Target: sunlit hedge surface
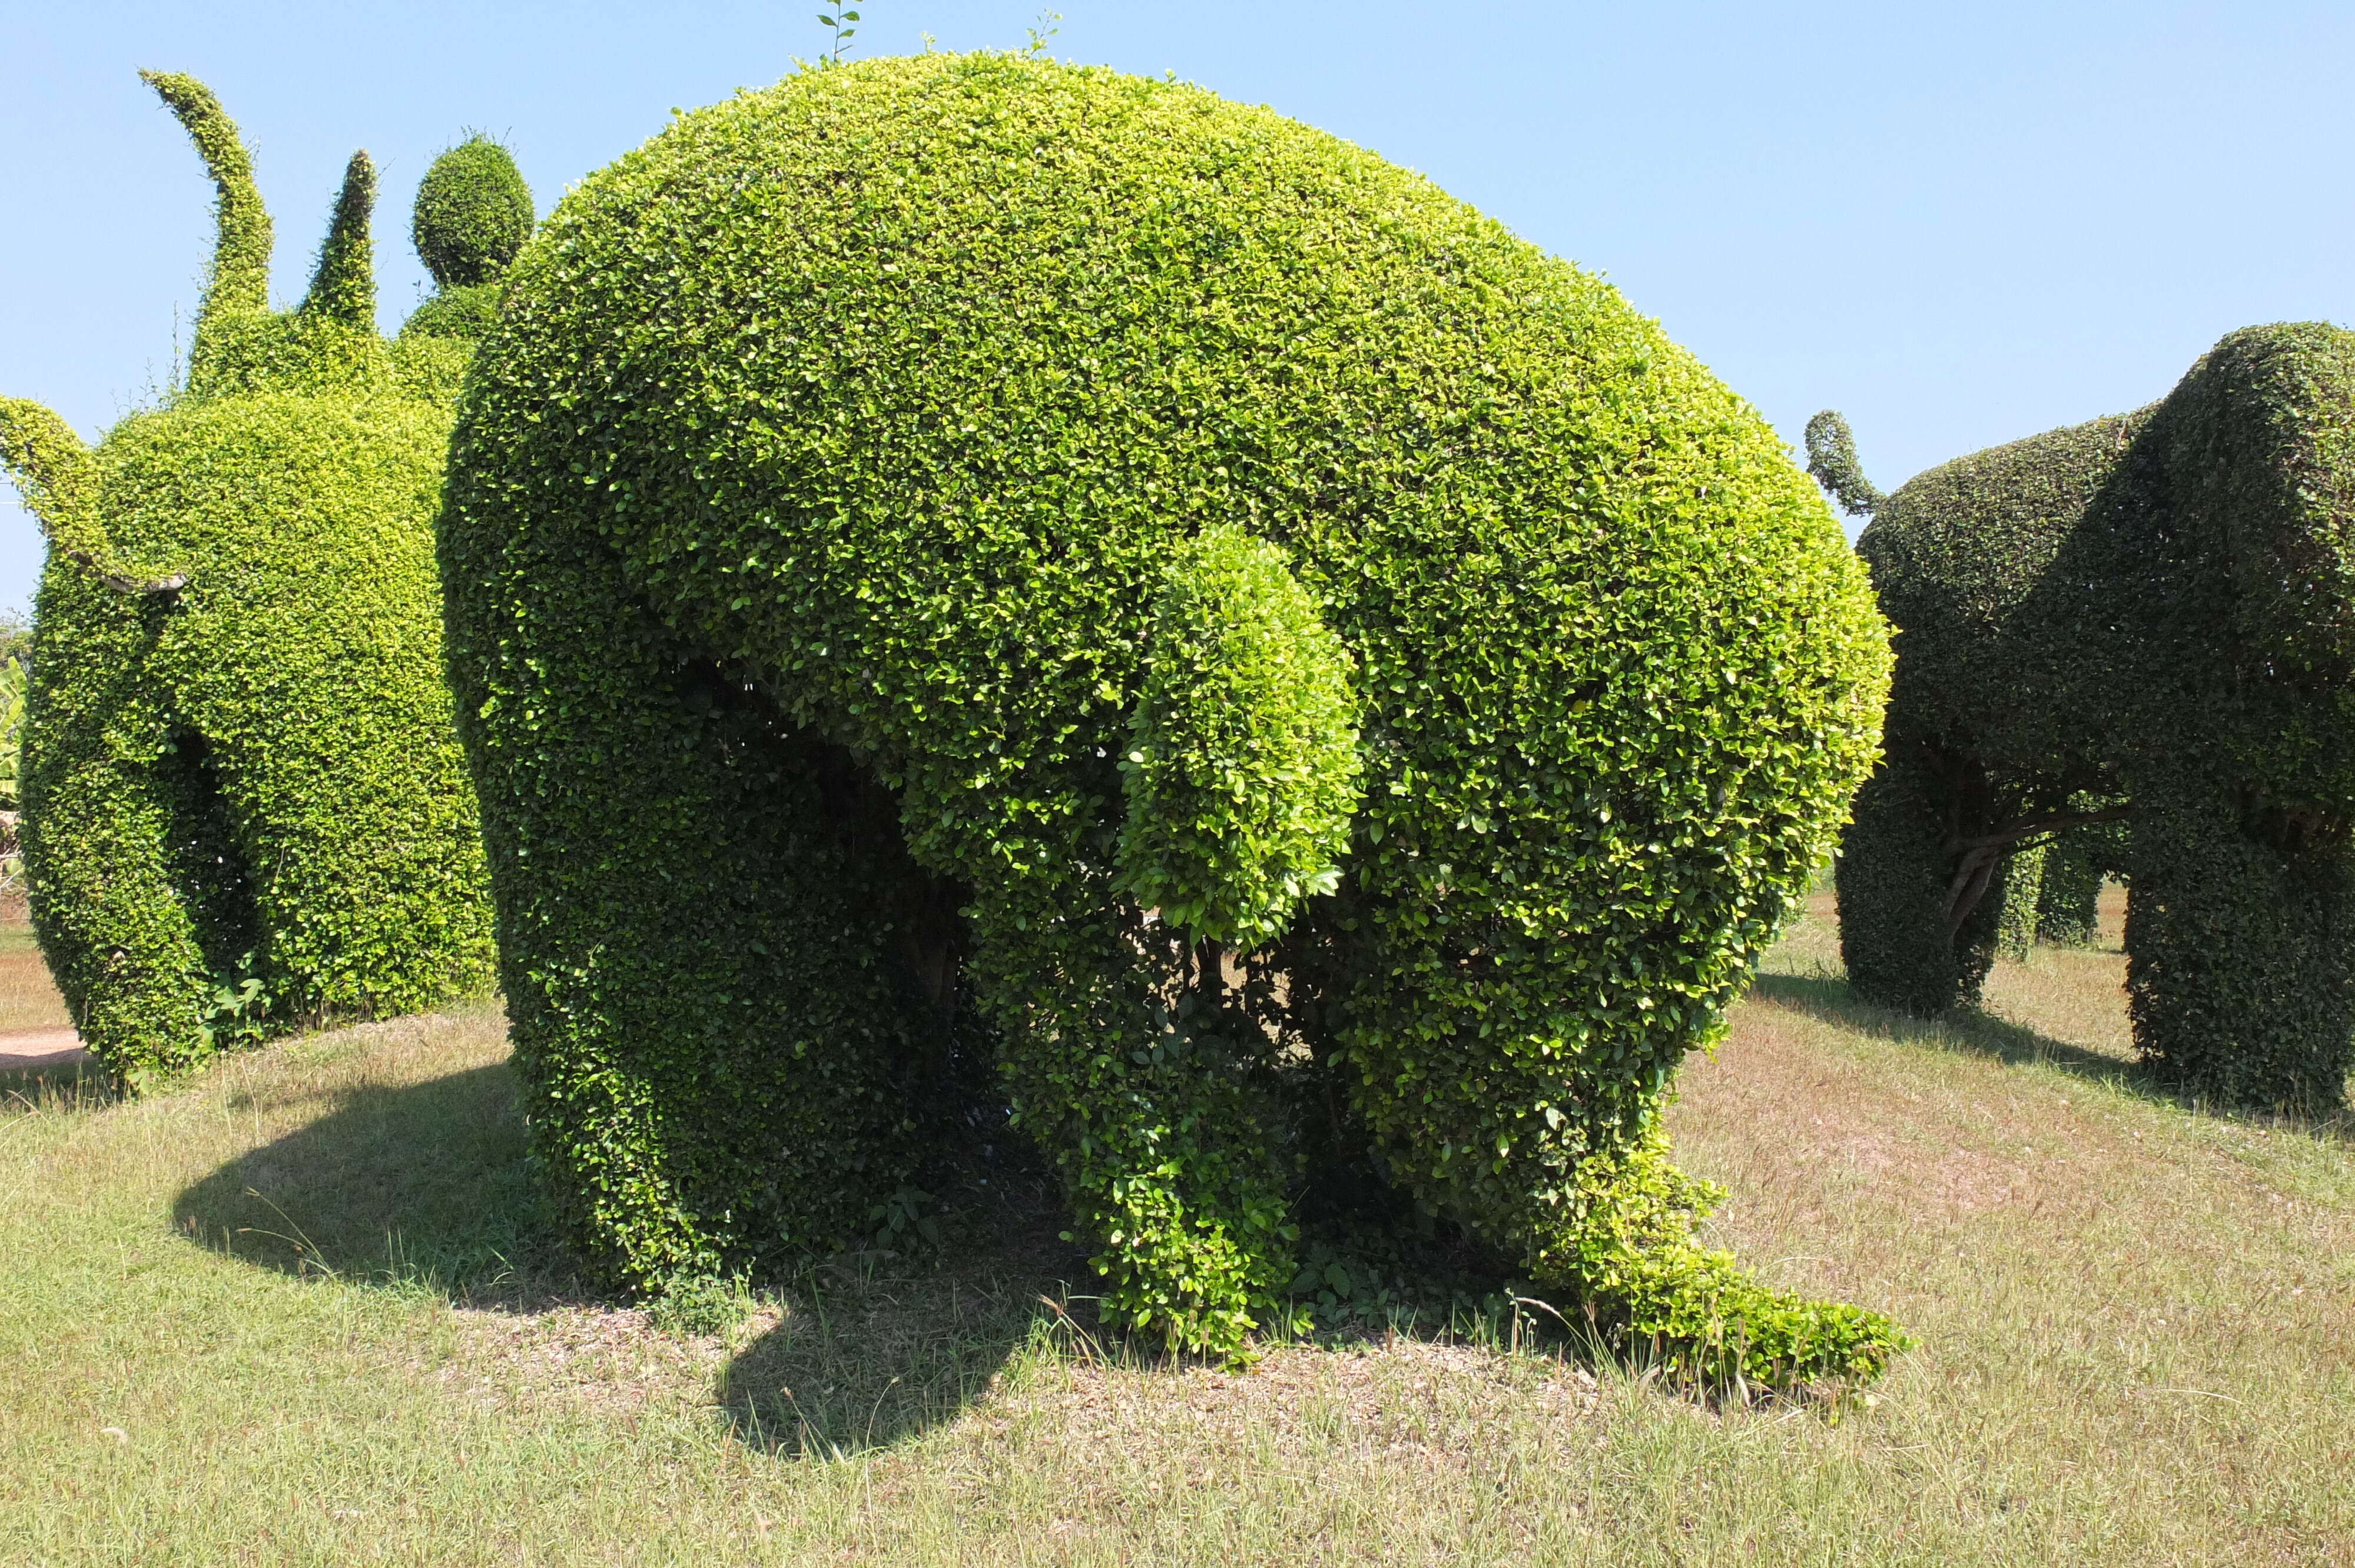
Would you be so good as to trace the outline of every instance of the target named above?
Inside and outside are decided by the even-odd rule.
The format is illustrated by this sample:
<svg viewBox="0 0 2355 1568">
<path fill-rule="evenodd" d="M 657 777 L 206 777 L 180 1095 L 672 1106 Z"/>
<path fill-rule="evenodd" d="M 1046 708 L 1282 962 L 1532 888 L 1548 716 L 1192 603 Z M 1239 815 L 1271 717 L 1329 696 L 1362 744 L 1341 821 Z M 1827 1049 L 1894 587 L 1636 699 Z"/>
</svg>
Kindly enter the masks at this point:
<svg viewBox="0 0 2355 1568">
<path fill-rule="evenodd" d="M 271 228 L 237 132 L 208 91 L 188 77 L 148 77 L 189 131 L 218 186 L 218 243 L 183 385 L 87 450 L 59 418 L 33 403 L 0 400 L 0 450 L 51 540 L 35 612 L 36 654 L 25 747 L 25 851 L 37 933 L 86 1044 L 120 1077 L 138 1083 L 319 1014 L 406 1012 L 489 980 L 493 948 L 478 823 L 443 685 L 431 528 L 466 343 L 448 337 L 390 345 L 377 333 L 369 226 L 376 176 L 365 153 L 353 158 L 306 300 L 292 313 L 267 308 Z"/>
<path fill-rule="evenodd" d="M 1182 1343 L 1228 1349 L 1280 1308 L 1307 1133 L 1337 1126 L 1404 1190 L 1514 1252 L 1541 1285 L 1690 1357 L 1785 1375 L 1876 1371 L 1896 1340 L 1885 1319 L 1769 1295 L 1690 1238 L 1709 1192 L 1666 1164 L 1658 1113 L 1678 1064 L 1706 1044 L 1830 840 L 1874 753 L 1889 654 L 1860 565 L 1764 421 L 1611 289 L 1363 150 L 1192 88 L 1004 56 L 931 56 L 812 72 L 694 114 L 579 185 L 518 260 L 464 404 L 441 539 L 458 711 L 485 806 L 506 978 L 538 1157 L 576 1242 L 614 1276 L 646 1284 L 837 1242 L 900 1187 L 982 1041 L 1018 1121 L 1052 1157 L 1112 1316 Z"/>
</svg>

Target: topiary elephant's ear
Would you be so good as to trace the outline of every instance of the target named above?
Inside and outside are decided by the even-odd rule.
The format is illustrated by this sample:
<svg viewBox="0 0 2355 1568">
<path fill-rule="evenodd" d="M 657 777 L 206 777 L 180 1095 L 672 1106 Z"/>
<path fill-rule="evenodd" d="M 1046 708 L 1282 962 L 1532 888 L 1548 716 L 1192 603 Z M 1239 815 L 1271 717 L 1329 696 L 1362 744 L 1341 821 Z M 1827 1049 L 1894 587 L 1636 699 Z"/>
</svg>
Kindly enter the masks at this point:
<svg viewBox="0 0 2355 1568">
<path fill-rule="evenodd" d="M 412 238 L 420 256 L 442 290 L 466 289 L 495 282 L 528 239 L 535 221 L 532 196 L 507 148 L 477 134 L 440 154 L 420 185 L 413 210 Z"/>
<path fill-rule="evenodd" d="M 1135 898 L 1190 936 L 1249 951 L 1281 933 L 1305 897 L 1332 890 L 1359 797 L 1358 698 L 1351 685 L 1353 661 L 1275 547 L 1233 528 L 1217 527 L 1188 542 L 1169 565 L 1152 615 L 1142 690 L 1131 718 L 1130 746 L 1121 765 L 1128 814 L 1119 845 L 1119 874 Z"/>
</svg>

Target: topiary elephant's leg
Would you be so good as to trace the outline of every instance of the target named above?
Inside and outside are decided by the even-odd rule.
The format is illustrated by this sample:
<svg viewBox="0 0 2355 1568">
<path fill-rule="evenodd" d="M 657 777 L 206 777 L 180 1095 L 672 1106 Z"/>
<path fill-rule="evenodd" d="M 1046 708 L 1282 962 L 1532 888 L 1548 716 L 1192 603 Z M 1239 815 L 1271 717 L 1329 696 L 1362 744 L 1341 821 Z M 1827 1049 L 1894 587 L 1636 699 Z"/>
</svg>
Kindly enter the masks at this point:
<svg viewBox="0 0 2355 1568">
<path fill-rule="evenodd" d="M 1248 1028 L 1214 1010 L 1172 1015 L 1175 961 L 1141 961 L 1134 910 L 1102 884 L 990 889 L 978 906 L 975 969 L 982 1007 L 999 1023 L 1016 1118 L 1057 1165 L 1080 1237 L 1097 1250 L 1092 1262 L 1103 1277 L 1104 1315 L 1187 1349 L 1233 1351 L 1254 1326 L 1263 1326 L 1294 1273 L 1284 1166 L 1275 1151 L 1271 1108 Z"/>
<path fill-rule="evenodd" d="M 2002 904 L 2003 863 L 1989 865 L 1985 887 L 1957 888 L 1957 855 L 1949 843 L 1964 828 L 1987 824 L 1986 783 L 1979 771 L 1918 740 L 1904 739 L 1892 726 L 1885 759 L 1858 792 L 1836 869 L 1842 950 L 1849 982 L 1862 997 L 1881 1004 L 1926 1015 L 1975 1001 L 1992 959 Z M 1957 905 L 1976 895 L 1957 922 Z"/>
<path fill-rule="evenodd" d="M 260 973 L 274 1026 L 311 1014 L 385 1016 L 420 1010 L 489 982 L 495 959 L 479 823 L 439 670 L 411 645 L 341 647 L 327 660 L 284 630 L 333 615 L 332 606 L 317 606 L 314 617 L 210 614 L 202 629 L 204 657 L 182 682 L 180 700 L 198 727 L 218 737 L 209 757 L 223 796 L 233 804 L 261 928 L 268 932 L 268 970 Z M 282 702 L 257 717 L 250 693 L 276 688 L 332 695 L 366 691 L 368 702 Z M 412 626 L 433 613 L 431 604 L 417 604 Z"/>
<path fill-rule="evenodd" d="M 2138 1050 L 2164 1078 L 2189 1093 L 2236 1105 L 2327 1112 L 2344 1105 L 2347 1074 L 2355 1061 L 2355 850 L 2346 825 L 2246 804 L 2233 791 L 2172 781 L 2136 791 L 2127 930 L 2128 993 Z"/>
<path fill-rule="evenodd" d="M 250 727 L 209 753 L 218 787 L 242 827 L 239 845 L 246 863 L 258 869 L 251 889 L 255 923 L 266 937 L 266 964 L 251 971 L 263 985 L 272 1029 L 309 1017 L 383 1017 L 418 1011 L 488 983 L 495 959 L 476 817 L 452 746 L 437 746 L 431 715 L 405 715 L 388 695 L 379 705 L 317 715 L 310 726 L 252 736 Z"/>
<path fill-rule="evenodd" d="M 2031 957 L 2036 938 L 2043 876 L 2052 858 L 2050 845 L 2041 844 L 2008 855 L 2001 867 L 2002 885 L 1998 923 L 1997 948 L 2004 957 L 2026 963 Z"/>
<path fill-rule="evenodd" d="M 28 701 L 25 739 L 24 844 L 33 919 L 47 959 L 88 1046 L 117 1075 L 134 1084 L 170 1075 L 202 1061 L 211 1047 L 205 1025 L 213 968 L 236 955 L 206 951 L 237 943 L 240 898 L 220 814 L 192 736 L 176 734 L 166 697 L 145 669 L 144 655 L 164 613 L 154 601 L 124 600 L 69 567 L 53 572 L 42 590 L 44 637 Z"/>
<path fill-rule="evenodd" d="M 609 561 L 562 543 L 541 551 L 521 535 L 444 535 L 443 573 L 531 572 L 549 587 L 543 607 L 482 632 L 453 616 L 458 714 L 482 800 L 501 941 L 501 968 L 536 1162 L 569 1242 L 607 1280 L 636 1288 L 857 1243 L 872 1231 L 871 1208 L 906 1182 L 911 1167 L 909 996 L 892 956 L 891 910 L 907 863 L 888 798 L 868 789 L 848 758 L 793 726 L 747 681 L 672 651 L 661 628 L 631 602 Z M 485 726 L 481 715 L 502 708 L 530 722 Z M 493 563 L 466 553 L 475 544 L 502 553 Z"/>
<path fill-rule="evenodd" d="M 2048 849 L 2042 866 L 2037 906 L 2037 935 L 2040 939 L 2058 945 L 2086 946 L 2093 941 L 2098 924 L 2098 902 L 2105 867 L 2104 858 L 2113 853 L 2111 830 L 2079 829 L 2065 834 Z"/>
</svg>

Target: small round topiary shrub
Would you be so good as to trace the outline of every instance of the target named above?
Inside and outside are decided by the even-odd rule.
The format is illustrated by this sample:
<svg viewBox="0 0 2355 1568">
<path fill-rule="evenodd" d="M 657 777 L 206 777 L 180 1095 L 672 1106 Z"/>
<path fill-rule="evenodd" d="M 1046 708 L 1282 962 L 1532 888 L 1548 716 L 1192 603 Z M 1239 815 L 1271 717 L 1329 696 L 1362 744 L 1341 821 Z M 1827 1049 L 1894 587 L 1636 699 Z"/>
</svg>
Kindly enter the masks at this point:
<svg viewBox="0 0 2355 1568">
<path fill-rule="evenodd" d="M 421 184 L 413 208 L 411 238 L 437 283 L 436 293 L 421 302 L 400 327 L 404 344 L 430 337 L 470 342 L 485 334 L 495 320 L 500 295 L 498 281 L 530 234 L 534 216 L 530 194 L 507 148 L 478 134 L 441 154 Z"/>
<path fill-rule="evenodd" d="M 430 534 L 464 346 L 452 342 L 388 344 L 376 331 L 369 232 L 375 174 L 365 154 L 354 156 L 307 298 L 292 313 L 266 308 L 271 228 L 236 129 L 207 90 L 186 76 L 147 75 L 203 154 L 218 189 L 218 240 L 185 382 L 163 407 L 130 416 L 91 450 L 45 408 L 0 399 L 0 453 L 51 541 L 35 610 L 36 660 L 25 740 L 25 852 L 39 940 L 87 1044 L 116 1075 L 135 1085 L 325 1013 L 389 1013 L 423 1006 L 488 980 L 493 950 L 477 813 L 451 722 Z"/>
<path fill-rule="evenodd" d="M 887 59 L 807 74 L 691 115 L 574 189 L 517 261 L 468 384 L 440 538 L 458 711 L 485 804 L 506 986 L 538 1159 L 575 1242 L 614 1276 L 646 1284 L 838 1241 L 907 1176 L 959 1015 L 987 1024 L 1016 1118 L 1053 1160 L 1111 1317 L 1181 1344 L 1228 1350 L 1284 1307 L 1305 1149 L 1349 1127 L 1369 1168 L 1518 1255 L 1541 1285 L 1699 1368 L 1765 1379 L 1872 1373 L 1902 1340 L 1883 1318 L 1776 1297 L 1691 1239 L 1710 1192 L 1666 1163 L 1658 1109 L 1684 1054 L 1710 1043 L 1873 758 L 1889 652 L 1860 567 L 1764 420 L 1599 281 L 1529 247 L 1420 179 L 1326 134 L 1188 87 L 1002 55 Z"/>
<path fill-rule="evenodd" d="M 467 288 L 495 282 L 529 238 L 534 222 L 533 198 L 510 152 L 496 141 L 476 133 L 439 155 L 420 185 L 413 207 L 411 241 L 440 288 Z"/>
</svg>

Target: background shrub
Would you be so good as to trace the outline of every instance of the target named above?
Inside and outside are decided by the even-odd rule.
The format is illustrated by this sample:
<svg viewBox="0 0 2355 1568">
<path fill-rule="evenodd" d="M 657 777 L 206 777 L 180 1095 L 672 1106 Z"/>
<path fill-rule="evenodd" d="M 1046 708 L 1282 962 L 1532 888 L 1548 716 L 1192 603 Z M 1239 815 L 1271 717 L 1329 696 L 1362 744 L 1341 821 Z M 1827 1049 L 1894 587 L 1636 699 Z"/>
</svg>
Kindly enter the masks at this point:
<svg viewBox="0 0 2355 1568">
<path fill-rule="evenodd" d="M 1777 1375 L 1874 1369 L 1898 1340 L 1884 1319 L 1774 1298 L 1688 1244 L 1707 1192 L 1665 1165 L 1657 1108 L 1686 1052 L 1710 1042 L 1872 758 L 1888 653 L 1860 568 L 1766 424 L 1611 290 L 1376 157 L 1294 122 L 1183 86 L 987 54 L 870 61 L 809 74 L 693 114 L 574 189 L 520 257 L 468 386 L 440 535 L 458 713 L 484 801 L 508 996 L 538 1156 L 581 1249 L 640 1285 L 833 1241 L 900 1181 L 971 1041 L 991 1039 L 1015 1118 L 1053 1160 L 1113 1319 L 1221 1350 L 1284 1308 L 1310 1104 L 1406 1193 L 1469 1224 L 1611 1326 L 1745 1346 Z M 1249 949 L 1205 956 L 1140 897 Z"/>
<path fill-rule="evenodd" d="M 394 1013 L 486 980 L 492 938 L 476 810 L 450 722 L 430 541 L 462 344 L 395 349 L 376 334 L 369 231 L 375 175 L 364 153 L 352 159 L 306 300 L 293 313 L 266 308 L 271 228 L 236 131 L 209 92 L 188 77 L 147 76 L 191 133 L 219 190 L 218 243 L 184 385 L 163 407 L 127 417 L 92 450 L 37 404 L 0 400 L 0 451 L 51 540 L 35 612 L 36 647 L 25 737 L 24 837 L 35 920 L 45 953 L 87 1044 L 117 1075 L 135 1084 L 321 1012 Z"/>
<path fill-rule="evenodd" d="M 420 185 L 413 208 L 411 236 L 419 256 L 441 289 L 469 288 L 496 282 L 531 235 L 535 214 L 531 195 L 509 150 L 496 142 L 477 132 L 439 155 Z"/>
</svg>

